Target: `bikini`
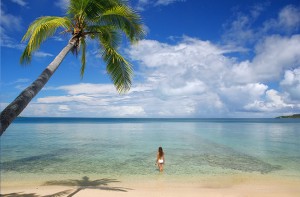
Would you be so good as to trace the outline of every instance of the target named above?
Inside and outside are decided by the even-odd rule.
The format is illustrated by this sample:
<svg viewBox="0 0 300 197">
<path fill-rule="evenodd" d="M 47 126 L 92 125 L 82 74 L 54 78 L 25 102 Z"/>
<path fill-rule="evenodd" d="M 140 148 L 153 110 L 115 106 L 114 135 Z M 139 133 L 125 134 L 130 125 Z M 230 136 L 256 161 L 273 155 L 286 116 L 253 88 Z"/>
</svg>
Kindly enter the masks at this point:
<svg viewBox="0 0 300 197">
<path fill-rule="evenodd" d="M 164 160 L 163 159 L 159 159 L 158 162 L 158 163 L 163 164 L 164 162 Z"/>
</svg>

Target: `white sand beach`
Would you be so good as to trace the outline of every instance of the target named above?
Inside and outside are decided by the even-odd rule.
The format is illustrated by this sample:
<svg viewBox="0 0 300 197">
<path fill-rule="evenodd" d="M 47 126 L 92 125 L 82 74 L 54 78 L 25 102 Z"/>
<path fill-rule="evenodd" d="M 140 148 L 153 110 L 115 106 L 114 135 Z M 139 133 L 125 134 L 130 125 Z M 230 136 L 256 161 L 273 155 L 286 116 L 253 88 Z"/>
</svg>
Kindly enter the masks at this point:
<svg viewBox="0 0 300 197">
<path fill-rule="evenodd" d="M 261 175 L 262 176 L 232 176 L 214 177 L 198 180 L 181 180 L 171 181 L 164 179 L 159 180 L 135 181 L 134 180 L 121 182 L 116 182 L 101 186 L 40 186 L 6 186 L 1 188 L 1 193 L 3 197 L 22 196 L 31 197 L 54 196 L 63 196 L 86 197 L 102 196 L 111 197 L 116 196 L 129 197 L 138 197 L 142 196 L 147 197 L 159 196 L 164 197 L 176 197 L 187 196 L 192 197 L 196 196 L 215 197 L 239 197 L 243 196 L 268 197 L 298 197 L 300 192 L 300 179 L 274 177 Z"/>
</svg>

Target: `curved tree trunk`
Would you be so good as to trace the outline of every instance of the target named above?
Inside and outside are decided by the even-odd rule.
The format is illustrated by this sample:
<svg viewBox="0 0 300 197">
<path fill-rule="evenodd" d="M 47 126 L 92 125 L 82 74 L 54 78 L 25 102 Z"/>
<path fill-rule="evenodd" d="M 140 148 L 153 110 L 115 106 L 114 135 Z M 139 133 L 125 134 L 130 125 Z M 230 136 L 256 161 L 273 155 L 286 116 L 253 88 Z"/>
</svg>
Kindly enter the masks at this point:
<svg viewBox="0 0 300 197">
<path fill-rule="evenodd" d="M 0 118 L 0 136 L 1 136 L 14 119 L 24 110 L 29 103 L 38 93 L 44 86 L 59 66 L 63 60 L 70 50 L 74 47 L 75 43 L 75 39 L 72 39 L 68 44 L 55 58 L 47 67 L 41 74 L 33 83 L 20 93 L 20 95 L 1 112 Z"/>
</svg>

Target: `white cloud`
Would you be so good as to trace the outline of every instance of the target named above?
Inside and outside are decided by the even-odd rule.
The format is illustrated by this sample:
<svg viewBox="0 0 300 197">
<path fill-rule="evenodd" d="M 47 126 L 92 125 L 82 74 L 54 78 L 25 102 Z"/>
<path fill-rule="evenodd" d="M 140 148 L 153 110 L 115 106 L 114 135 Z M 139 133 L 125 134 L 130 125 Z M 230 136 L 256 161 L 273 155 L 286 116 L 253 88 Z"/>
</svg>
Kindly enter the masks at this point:
<svg viewBox="0 0 300 197">
<path fill-rule="evenodd" d="M 138 0 L 136 5 L 135 8 L 136 9 L 140 11 L 142 11 L 150 7 L 157 6 L 166 6 L 173 3 L 178 2 L 183 2 L 187 0 Z M 69 1 L 71 0 L 58 0 L 55 4 L 56 6 L 63 10 L 66 10 L 69 4 Z"/>
<path fill-rule="evenodd" d="M 155 4 L 156 5 L 164 5 L 165 6 L 171 4 L 175 2 L 183 2 L 186 0 L 157 0 Z"/>
<path fill-rule="evenodd" d="M 131 96 L 123 95 L 125 96 L 117 95 L 113 96 L 109 94 L 103 95 L 104 94 L 90 93 L 89 91 L 86 93 L 82 93 L 78 95 L 54 96 L 50 96 L 46 97 L 38 98 L 36 102 L 32 102 L 24 111 L 22 114 L 24 116 L 59 116 L 82 117 L 140 117 L 147 116 L 142 106 L 137 103 L 131 103 L 130 100 Z M 94 86 L 101 86 L 101 84 L 94 84 Z M 78 87 L 81 87 L 81 84 L 78 84 Z M 74 87 L 77 85 L 71 85 Z"/>
<path fill-rule="evenodd" d="M 280 84 L 282 88 L 287 94 L 289 98 L 293 102 L 300 103 L 300 68 L 297 69 L 285 71 L 284 79 L 280 82 Z"/>
<path fill-rule="evenodd" d="M 14 81 L 9 83 L 5 83 L 4 85 L 9 85 L 24 84 L 25 83 L 26 85 L 29 81 L 30 83 L 30 79 L 26 78 L 22 78 L 18 79 Z"/>
<path fill-rule="evenodd" d="M 35 51 L 33 55 L 37 57 L 51 57 L 54 55 L 52 54 L 40 51 L 37 51 L 36 53 Z"/>
<path fill-rule="evenodd" d="M 299 30 L 300 26 L 300 8 L 293 5 L 288 5 L 281 9 L 277 16 L 277 17 L 272 18 L 261 22 L 260 17 L 262 12 L 268 7 L 268 3 L 257 5 L 251 8 L 248 13 L 243 13 L 235 10 L 237 13 L 233 20 L 228 21 L 224 24 L 224 28 L 223 41 L 228 44 L 241 47 L 242 46 L 248 46 L 255 45 L 260 42 L 267 36 L 275 32 L 284 35 L 291 35 Z"/>
<path fill-rule="evenodd" d="M 100 84 L 96 84 L 80 83 L 82 84 L 77 84 L 47 89 L 42 91 L 50 91 L 61 90 L 65 92 L 65 95 L 57 96 L 50 96 L 38 98 L 36 102 L 31 105 L 34 106 L 47 105 L 52 106 L 51 110 L 48 112 L 51 117 L 51 113 L 56 114 L 53 116 L 77 116 L 88 117 L 92 116 L 105 117 L 115 117 L 138 116 L 146 116 L 143 107 L 137 103 L 132 103 L 130 99 L 134 98 L 136 94 L 139 94 L 139 92 L 147 92 L 149 88 L 137 85 L 133 87 L 128 95 L 119 95 L 115 89 L 113 85 Z M 32 109 L 29 109 L 24 113 L 28 115 L 32 113 L 36 113 L 36 111 Z M 53 112 L 53 108 L 58 110 L 60 113 Z"/>
<path fill-rule="evenodd" d="M 70 111 L 70 108 L 66 105 L 59 105 L 59 111 L 64 111 L 62 112 Z"/>
<path fill-rule="evenodd" d="M 59 0 L 55 2 L 55 5 L 61 9 L 64 10 L 66 10 L 68 7 L 70 0 Z"/>
<path fill-rule="evenodd" d="M 196 114 L 207 106 L 211 106 L 209 110 L 203 110 L 217 112 L 229 110 L 233 111 L 254 109 L 253 103 L 263 101 L 265 97 L 270 99 L 262 108 L 269 107 L 268 112 L 272 111 L 270 106 L 277 105 L 274 110 L 290 108 L 293 104 L 275 101 L 275 94 L 268 91 L 268 87 L 265 83 L 279 78 L 285 69 L 295 66 L 299 66 L 300 56 L 300 44 L 298 34 L 290 37 L 272 36 L 266 38 L 264 42 L 260 43 L 257 47 L 256 55 L 251 61 L 251 59 L 240 62 L 227 56 L 224 47 L 215 45 L 209 42 L 192 38 L 184 37 L 181 42 L 175 45 L 171 45 L 151 40 L 145 40 L 141 42 L 137 46 L 133 46 L 128 53 L 133 60 L 137 60 L 145 69 L 145 80 L 154 87 L 156 93 L 156 97 L 166 100 L 165 102 L 173 102 L 174 106 L 180 106 L 175 97 L 186 96 L 190 104 L 191 112 Z M 215 100 L 217 104 L 211 105 Z M 214 100 L 206 99 L 207 98 L 214 98 Z M 260 106 L 256 104 L 256 108 Z"/>
<path fill-rule="evenodd" d="M 270 30 L 284 32 L 288 32 L 288 33 L 299 30 L 300 24 L 300 8 L 292 5 L 287 5 L 280 11 L 277 18 L 275 19 L 271 19 L 267 21 L 264 23 L 264 27 L 263 29 L 265 32 Z"/>
<path fill-rule="evenodd" d="M 63 90 L 67 92 L 71 95 L 84 94 L 116 94 L 116 92 L 114 86 L 110 84 L 105 85 L 101 84 L 82 83 L 78 84 L 72 85 L 58 87 L 57 89 Z"/>
<path fill-rule="evenodd" d="M 255 35 L 254 36 L 255 33 L 253 29 L 251 27 L 253 23 L 253 19 L 249 16 L 240 14 L 240 15 L 237 16 L 237 19 L 228 24 L 225 24 L 224 27 L 226 30 L 225 29 L 225 33 L 223 36 L 223 41 L 224 39 L 226 43 L 230 43 L 232 45 L 243 45 L 246 43 L 251 42 L 249 43 L 253 42 Z"/>
<path fill-rule="evenodd" d="M 21 17 L 15 16 L 11 14 L 7 13 L 2 9 L 2 4 L 1 6 L 1 12 L 0 22 L 2 29 L 3 30 L 7 29 L 8 30 L 21 30 L 22 26 L 22 24 L 21 26 L 22 21 Z"/>
<path fill-rule="evenodd" d="M 289 104 L 285 102 L 283 97 L 282 97 L 278 91 L 271 89 L 266 92 L 266 100 L 256 100 L 252 103 L 249 104 L 245 106 L 245 109 L 251 111 L 251 110 L 255 111 L 264 112 L 274 112 L 279 111 L 283 112 L 288 111 L 293 111 L 293 108 L 296 108 L 297 106 L 298 110 L 300 106 L 298 105 Z"/>
<path fill-rule="evenodd" d="M 136 7 L 137 10 L 142 11 L 143 11 L 148 8 L 154 6 L 166 6 L 173 3 L 178 2 L 183 2 L 187 0 L 138 0 L 138 1 L 135 7 Z"/>
<path fill-rule="evenodd" d="M 5 47 L 19 50 L 23 50 L 25 49 L 25 45 L 15 40 L 10 34 L 15 31 L 19 31 L 23 29 L 21 17 L 13 15 L 7 13 L 2 9 L 2 5 L 1 4 L 1 9 L 0 14 L 1 12 L 0 21 L 0 39 L 1 47 Z M 38 51 L 33 54 L 36 57 L 49 57 L 53 56 L 52 54 L 41 51 Z M 24 1 L 15 1 L 22 4 L 19 5 L 23 5 L 22 2 L 24 3 L 24 6 L 26 6 L 26 2 Z"/>
<path fill-rule="evenodd" d="M 128 52 L 133 59 L 141 62 L 143 66 L 150 68 L 159 67 L 163 67 L 167 66 L 172 67 L 178 67 L 184 70 L 188 67 L 205 70 L 208 69 L 216 69 L 209 66 L 213 62 L 215 67 L 219 67 L 224 62 L 225 64 L 228 60 L 221 55 L 227 53 L 228 49 L 223 49 L 213 44 L 208 41 L 204 41 L 197 39 L 184 36 L 182 41 L 176 45 L 171 45 L 153 40 L 144 40 L 140 41 L 138 45 L 133 46 Z"/>
<path fill-rule="evenodd" d="M 220 90 L 220 95 L 222 95 L 223 100 L 228 104 L 234 108 L 238 107 L 236 108 L 242 107 L 246 105 L 254 100 L 260 99 L 265 93 L 268 88 L 266 85 L 257 83 L 248 83 L 250 84 L 242 85 L 237 85 L 226 87 L 221 87 Z"/>
<path fill-rule="evenodd" d="M 66 41 L 61 37 L 57 36 L 53 36 L 52 39 L 59 42 L 64 41 Z"/>
<path fill-rule="evenodd" d="M 28 3 L 26 1 L 22 0 L 10 0 L 13 2 L 21 6 L 26 7 Z"/>
<path fill-rule="evenodd" d="M 254 58 L 251 60 L 247 60 L 235 63 L 230 71 L 232 73 L 226 76 L 229 77 L 232 82 L 239 83 L 264 82 L 279 80 L 282 76 L 285 70 L 288 69 L 300 66 L 300 35 L 294 35 L 290 37 L 284 36 L 274 35 L 276 36 L 269 36 L 256 45 L 255 54 Z"/>
<path fill-rule="evenodd" d="M 284 78 L 281 82 L 280 84 L 283 86 L 291 86 L 300 84 L 300 70 L 299 68 L 297 69 L 291 70 L 287 70 L 285 73 Z"/>
<path fill-rule="evenodd" d="M 184 36 L 178 43 L 172 45 L 152 40 L 143 40 L 136 45 L 131 46 L 126 53 L 132 61 L 139 62 L 140 66 L 138 73 L 142 81 L 135 82 L 131 90 L 125 95 L 119 95 L 112 84 L 100 84 L 84 83 L 48 88 L 43 91 L 59 91 L 64 93 L 51 96 L 37 98 L 35 105 L 50 105 L 65 116 L 90 116 L 109 117 L 113 116 L 120 117 L 128 116 L 133 117 L 219 117 L 238 114 L 240 116 L 254 112 L 265 112 L 269 114 L 282 111 L 295 110 L 300 108 L 295 99 L 299 96 L 298 92 L 299 84 L 299 69 L 287 71 L 281 83 L 282 92 L 270 89 L 265 83 L 281 77 L 279 73 L 294 66 L 300 67 L 299 40 L 299 34 L 290 37 L 272 36 L 268 37 L 256 47 L 256 54 L 252 59 L 241 61 L 226 55 L 232 50 L 226 46 L 217 45 L 210 42 Z M 50 112 L 54 113 L 52 107 Z M 283 48 L 287 51 L 279 50 Z"/>
<path fill-rule="evenodd" d="M 252 60 L 253 67 L 256 77 L 260 80 L 278 80 L 281 74 L 283 74 L 283 70 L 286 69 L 297 66 L 300 66 L 300 35 L 294 35 L 290 37 L 284 37 L 275 35 L 277 36 L 270 36 L 265 39 L 262 43 L 257 45 L 256 50 L 256 57 Z"/>
<path fill-rule="evenodd" d="M 150 4 L 150 0 L 138 0 L 136 7 L 137 10 L 141 11 L 145 10 L 146 6 L 148 6 Z"/>
<path fill-rule="evenodd" d="M 261 14 L 265 9 L 267 5 L 268 4 L 264 3 L 262 4 L 258 4 L 250 8 L 248 13 L 244 13 L 239 11 L 237 8 L 232 11 L 234 11 L 234 15 L 232 20 L 228 20 L 224 25 L 223 23 L 224 33 L 222 36 L 223 41 L 228 44 L 231 45 L 239 47 L 249 44 L 253 44 L 254 43 L 259 39 L 261 30 L 254 28 L 254 24 L 259 18 Z"/>
<path fill-rule="evenodd" d="M 6 13 L 6 11 L 2 9 L 2 5 L 1 3 L 0 10 L 0 41 L 1 47 L 4 47 L 18 49 L 23 49 L 24 47 L 24 45 L 18 42 L 8 34 L 15 31 L 19 31 L 23 28 L 22 25 L 22 21 L 21 17 Z"/>
<path fill-rule="evenodd" d="M 285 7 L 284 7 L 279 14 L 279 23 L 282 27 L 290 29 L 298 29 L 300 24 L 300 9 L 297 7 L 291 6 L 293 5 L 289 5 Z"/>
<path fill-rule="evenodd" d="M 24 110 L 20 115 L 22 116 L 31 117 L 40 117 L 38 116 L 47 117 L 62 117 L 67 115 L 71 112 L 69 110 L 68 112 L 69 106 L 65 105 L 66 106 L 58 105 L 41 104 L 39 103 L 31 102 Z M 72 113 L 74 113 L 73 111 Z"/>
<path fill-rule="evenodd" d="M 50 96 L 42 98 L 38 98 L 37 101 L 37 102 L 42 103 L 77 103 L 89 104 L 93 105 L 95 102 L 94 97 L 87 95 L 67 95 L 65 96 Z M 102 105 L 106 103 L 104 100 L 101 100 L 101 103 Z M 98 101 L 100 101 L 99 99 Z"/>
<path fill-rule="evenodd" d="M 18 42 L 14 39 L 7 35 L 5 30 L 1 27 L 0 28 L 0 39 L 1 47 L 5 47 L 14 49 L 23 50 L 25 48 L 24 44 L 22 44 Z"/>
</svg>

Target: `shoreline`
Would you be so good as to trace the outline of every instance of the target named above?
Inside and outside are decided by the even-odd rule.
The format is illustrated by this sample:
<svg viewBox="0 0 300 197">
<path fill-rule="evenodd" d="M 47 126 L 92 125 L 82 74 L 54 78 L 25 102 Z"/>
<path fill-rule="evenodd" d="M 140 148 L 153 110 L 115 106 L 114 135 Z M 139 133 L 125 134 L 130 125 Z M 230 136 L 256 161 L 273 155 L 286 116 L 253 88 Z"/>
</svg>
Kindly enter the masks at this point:
<svg viewBox="0 0 300 197">
<path fill-rule="evenodd" d="M 267 196 L 283 197 L 287 196 L 291 197 L 298 196 L 300 192 L 300 177 L 285 177 L 270 175 L 254 175 L 250 174 L 236 175 L 214 176 L 185 178 L 175 179 L 166 178 L 163 175 L 147 179 L 146 178 L 138 179 L 124 177 L 119 179 L 107 178 L 96 179 L 96 177 L 76 179 L 72 182 L 71 179 L 63 179 L 63 177 L 55 181 L 49 179 L 48 184 L 42 184 L 38 183 L 31 185 L 29 184 L 26 186 L 15 183 L 10 186 L 6 184 L 1 186 L 1 194 L 3 197 L 20 196 L 29 195 L 38 197 L 56 194 L 62 196 L 87 197 L 91 196 L 130 196 L 137 197 L 142 195 L 146 197 L 155 196 L 164 196 L 168 197 L 175 196 L 199 196 L 199 194 L 206 196 Z"/>
</svg>

